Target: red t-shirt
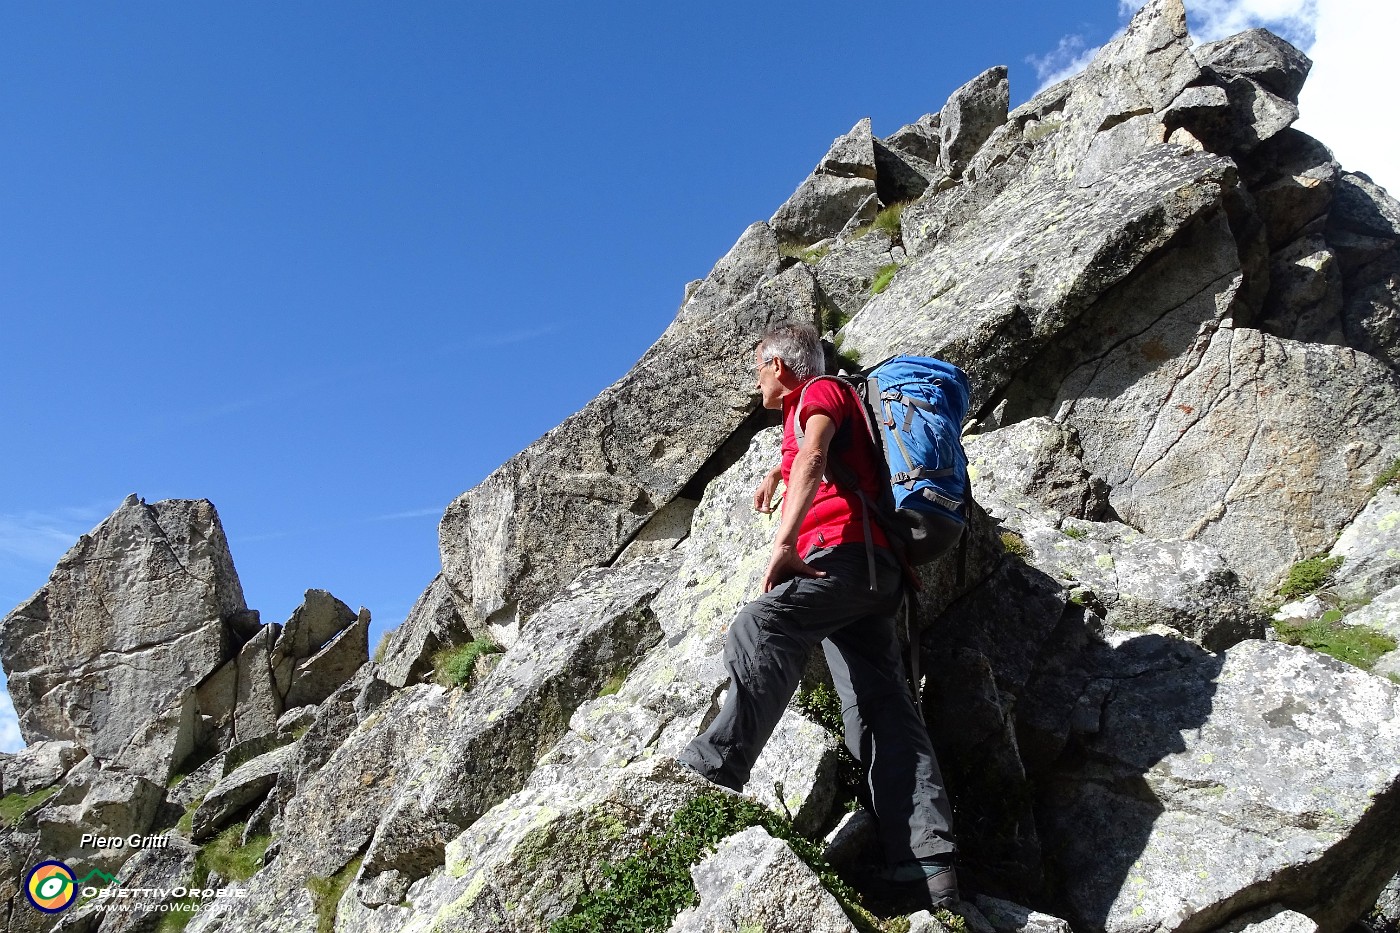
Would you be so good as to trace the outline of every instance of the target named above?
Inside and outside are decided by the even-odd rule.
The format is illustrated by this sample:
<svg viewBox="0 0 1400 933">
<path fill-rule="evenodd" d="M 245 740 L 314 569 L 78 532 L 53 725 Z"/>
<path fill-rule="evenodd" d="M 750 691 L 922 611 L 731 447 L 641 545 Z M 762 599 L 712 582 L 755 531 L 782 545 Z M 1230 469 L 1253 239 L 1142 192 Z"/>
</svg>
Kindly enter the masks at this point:
<svg viewBox="0 0 1400 933">
<path fill-rule="evenodd" d="M 793 423 L 799 397 L 802 401 L 801 419 L 804 432 L 812 413 L 822 413 L 832 419 L 837 431 L 829 448 L 828 463 L 837 465 L 827 476 L 840 469 L 855 476 L 859 486 L 873 504 L 883 492 L 879 487 L 882 472 L 873 457 L 880 456 L 874 448 L 853 390 L 830 379 L 809 380 L 784 397 L 783 414 L 784 426 L 781 467 L 784 484 L 788 483 L 792 464 L 799 450 Z M 845 543 L 865 541 L 861 502 L 854 490 L 843 490 L 825 480 L 819 484 L 814 500 L 801 525 L 796 552 L 804 558 L 812 551 Z M 872 514 L 869 521 L 875 546 L 887 546 L 887 540 Z"/>
</svg>

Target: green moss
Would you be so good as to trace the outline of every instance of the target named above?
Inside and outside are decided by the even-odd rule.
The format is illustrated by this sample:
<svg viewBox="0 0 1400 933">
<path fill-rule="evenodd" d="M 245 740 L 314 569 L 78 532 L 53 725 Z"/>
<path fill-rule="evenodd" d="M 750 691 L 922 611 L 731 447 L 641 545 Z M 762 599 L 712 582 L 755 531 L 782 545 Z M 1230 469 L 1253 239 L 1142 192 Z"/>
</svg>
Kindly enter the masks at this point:
<svg viewBox="0 0 1400 933">
<path fill-rule="evenodd" d="M 1394 638 L 1366 626 L 1342 624 L 1340 611 L 1334 610 L 1327 613 L 1320 619 L 1299 623 L 1277 621 L 1273 623 L 1274 629 L 1285 643 L 1304 646 L 1329 655 L 1364 670 L 1369 670 L 1380 656 L 1396 649 L 1397 643 Z"/>
<path fill-rule="evenodd" d="M 859 896 L 822 860 L 819 846 L 796 833 L 788 821 L 750 799 L 715 792 L 702 794 L 677 811 L 665 832 L 647 837 L 639 852 L 603 867 L 603 884 L 583 894 L 569 914 L 553 922 L 549 933 L 652 933 L 666 930 L 680 910 L 697 902 L 688 869 L 724 838 L 751 826 L 760 825 L 776 838 L 783 839 L 820 877 L 824 885 L 837 897 L 861 933 L 876 933 L 882 929 L 878 921 L 860 905 Z"/>
<path fill-rule="evenodd" d="M 618 692 L 625 681 L 626 677 L 625 673 L 618 673 L 613 675 L 604 683 L 599 692 L 599 697 L 615 695 Z"/>
<path fill-rule="evenodd" d="M 477 660 L 484 655 L 502 652 L 502 648 L 489 639 L 482 638 L 459 646 L 443 649 L 435 653 L 433 658 L 434 678 L 437 683 L 445 687 L 470 686 L 474 676 L 474 671 Z"/>
<path fill-rule="evenodd" d="M 39 804 L 53 796 L 58 790 L 57 785 L 39 790 L 27 795 L 17 794 L 9 794 L 0 799 L 0 825 L 11 827 L 15 825 L 24 814 Z"/>
<path fill-rule="evenodd" d="M 873 229 L 879 230 L 895 238 L 899 238 L 901 231 L 901 218 L 906 202 L 898 202 L 888 206 L 878 213 L 872 225 Z"/>
<path fill-rule="evenodd" d="M 1011 531 L 1005 531 L 1000 534 L 1000 539 L 1004 552 L 1008 555 L 1024 562 L 1029 562 L 1032 555 L 1031 550 L 1021 535 Z"/>
<path fill-rule="evenodd" d="M 356 858 L 330 877 L 311 877 L 306 883 L 306 887 L 312 893 L 317 919 L 317 933 L 334 933 L 338 904 L 359 869 L 363 856 Z"/>
<path fill-rule="evenodd" d="M 1331 558 L 1312 558 L 1297 562 L 1290 569 L 1284 582 L 1279 588 L 1278 594 L 1286 600 L 1296 600 L 1312 593 L 1329 583 L 1344 560 L 1340 557 Z"/>
<path fill-rule="evenodd" d="M 1088 537 L 1088 532 L 1084 529 L 1072 526 L 1060 529 L 1063 535 L 1076 540 L 1082 540 Z"/>
<path fill-rule="evenodd" d="M 880 267 L 877 271 L 870 287 L 870 291 L 872 295 L 879 295 L 887 288 L 899 267 L 899 263 L 890 263 Z"/>
</svg>

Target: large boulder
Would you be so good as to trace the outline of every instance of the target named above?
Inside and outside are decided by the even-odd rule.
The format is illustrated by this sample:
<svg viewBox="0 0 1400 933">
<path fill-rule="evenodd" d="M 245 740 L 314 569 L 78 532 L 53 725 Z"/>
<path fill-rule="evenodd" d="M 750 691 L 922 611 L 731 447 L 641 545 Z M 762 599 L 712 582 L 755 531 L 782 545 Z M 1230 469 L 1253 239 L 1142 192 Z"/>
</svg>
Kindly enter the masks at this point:
<svg viewBox="0 0 1400 933">
<path fill-rule="evenodd" d="M 1047 786 L 1041 815 L 1049 856 L 1063 881 L 1067 915 L 1076 930 L 1140 931 L 1213 927 L 1248 909 L 1281 901 L 1313 918 L 1324 931 L 1341 929 L 1372 902 L 1400 860 L 1400 839 L 1393 832 L 1400 801 L 1400 688 L 1308 650 L 1252 640 L 1219 655 L 1179 654 L 1172 663 L 1139 664 L 1131 642 L 1123 644 L 1124 665 L 1099 709 L 1097 728 L 1086 735 L 1082 763 L 1059 772 Z"/>
<path fill-rule="evenodd" d="M 861 222 L 872 221 L 878 208 L 875 147 L 869 118 L 863 118 L 849 133 L 837 138 L 812 173 L 768 221 L 780 242 L 787 244 L 810 244 L 838 233 L 856 218 Z"/>
<path fill-rule="evenodd" d="M 46 586 L 0 621 L 0 651 L 22 732 L 27 741 L 71 740 L 101 759 L 111 759 L 148 720 L 179 703 L 183 695 L 229 659 L 241 631 L 245 638 L 250 617 L 214 505 L 204 500 L 171 500 L 150 504 L 133 496 L 60 559 Z"/>
</svg>

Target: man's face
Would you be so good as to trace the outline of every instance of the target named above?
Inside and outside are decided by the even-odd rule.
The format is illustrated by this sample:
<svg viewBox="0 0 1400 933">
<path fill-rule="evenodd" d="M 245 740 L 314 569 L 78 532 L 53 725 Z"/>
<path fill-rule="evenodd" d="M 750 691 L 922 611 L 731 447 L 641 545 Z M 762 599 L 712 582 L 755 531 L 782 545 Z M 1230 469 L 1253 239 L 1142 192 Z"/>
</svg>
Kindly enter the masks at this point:
<svg viewBox="0 0 1400 933">
<path fill-rule="evenodd" d="M 768 409 L 782 409 L 782 398 L 785 393 L 784 388 L 778 378 L 778 362 L 772 358 L 765 360 L 763 348 L 759 347 L 755 352 L 756 387 L 761 394 L 763 406 Z"/>
</svg>

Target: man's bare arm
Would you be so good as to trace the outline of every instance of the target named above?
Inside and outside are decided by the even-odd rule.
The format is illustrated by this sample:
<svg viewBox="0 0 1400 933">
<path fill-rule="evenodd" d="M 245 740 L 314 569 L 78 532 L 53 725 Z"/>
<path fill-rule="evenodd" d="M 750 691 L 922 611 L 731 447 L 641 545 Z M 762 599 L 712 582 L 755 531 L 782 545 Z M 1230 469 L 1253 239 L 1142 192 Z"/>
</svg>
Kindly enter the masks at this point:
<svg viewBox="0 0 1400 933">
<path fill-rule="evenodd" d="M 781 520 L 762 587 L 764 593 L 794 576 L 822 577 L 826 574 L 810 567 L 797 555 L 797 540 L 804 519 L 811 506 L 825 471 L 830 447 L 836 428 L 830 417 L 821 413 L 814 413 L 806 421 L 804 438 L 790 471 Z"/>
</svg>

